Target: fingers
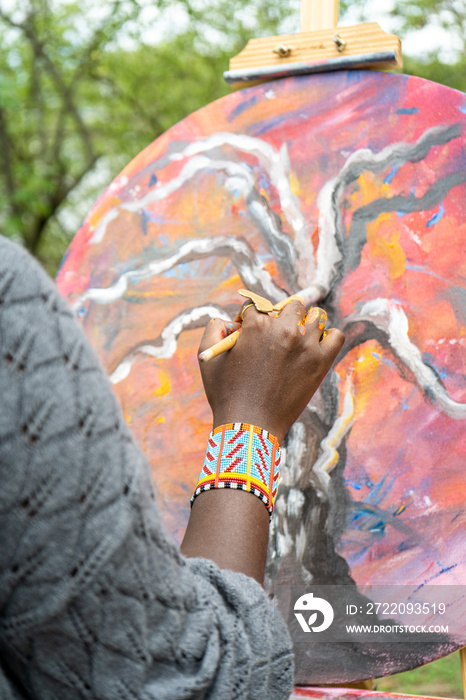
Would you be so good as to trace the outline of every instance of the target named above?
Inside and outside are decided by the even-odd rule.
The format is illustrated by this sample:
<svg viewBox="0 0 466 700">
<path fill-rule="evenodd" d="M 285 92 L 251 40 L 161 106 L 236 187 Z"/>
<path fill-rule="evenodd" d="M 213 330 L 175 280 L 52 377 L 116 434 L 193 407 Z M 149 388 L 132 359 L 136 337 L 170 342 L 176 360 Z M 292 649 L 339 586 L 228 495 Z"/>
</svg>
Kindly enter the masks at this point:
<svg viewBox="0 0 466 700">
<path fill-rule="evenodd" d="M 250 307 L 254 309 L 254 305 L 248 298 L 248 300 L 244 302 L 242 306 L 235 319 L 235 323 L 241 324 L 244 320 L 244 316 L 248 308 L 250 308 Z"/>
<path fill-rule="evenodd" d="M 303 325 L 306 314 L 306 308 L 303 299 L 297 295 L 293 295 L 283 300 L 274 306 L 275 311 L 272 315 L 275 319 L 279 319 L 283 322 L 297 323 L 299 327 Z"/>
<path fill-rule="evenodd" d="M 323 331 L 327 322 L 327 315 L 326 311 L 318 307 L 311 307 L 307 313 L 304 322 L 307 327 L 312 327 L 319 331 L 320 331 L 321 335 Z"/>
<path fill-rule="evenodd" d="M 206 327 L 199 347 L 199 353 L 203 352 L 228 336 L 235 331 L 241 328 L 241 324 L 236 322 L 232 323 L 218 318 L 213 318 Z"/>
<path fill-rule="evenodd" d="M 329 358 L 331 364 L 337 356 L 345 340 L 345 336 L 343 332 L 338 329 L 333 328 L 325 330 L 327 319 L 327 314 L 325 310 L 318 307 L 311 307 L 307 313 L 303 322 L 310 342 L 318 341 L 321 348 Z"/>
<path fill-rule="evenodd" d="M 328 352 L 332 363 L 336 357 L 344 344 L 345 338 L 344 334 L 340 329 L 332 328 L 327 330 L 325 338 L 321 341 L 320 345 L 324 351 Z"/>
</svg>

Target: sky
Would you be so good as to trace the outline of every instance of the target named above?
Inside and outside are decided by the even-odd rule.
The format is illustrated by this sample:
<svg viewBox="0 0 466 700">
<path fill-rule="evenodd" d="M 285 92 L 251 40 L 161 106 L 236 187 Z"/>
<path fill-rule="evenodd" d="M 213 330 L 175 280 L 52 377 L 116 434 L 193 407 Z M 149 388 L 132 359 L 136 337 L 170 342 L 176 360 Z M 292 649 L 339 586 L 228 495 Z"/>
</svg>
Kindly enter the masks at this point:
<svg viewBox="0 0 466 700">
<path fill-rule="evenodd" d="M 440 51 L 440 58 L 446 62 L 455 62 L 458 57 L 458 52 L 461 48 L 461 43 L 454 34 L 435 24 L 434 21 L 424 28 L 411 31 L 402 36 L 402 49 L 404 53 L 414 58 L 421 59 L 429 52 L 436 48 Z M 153 6 L 147 6 L 144 11 L 144 24 L 148 29 L 142 34 L 142 38 L 149 43 L 155 43 L 172 32 L 174 27 L 178 24 L 181 32 L 188 27 L 189 21 L 182 9 L 178 6 L 175 12 L 172 8 L 167 12 L 163 14 Z M 377 22 L 385 32 L 400 35 L 399 28 L 399 18 L 389 15 L 394 3 L 393 0 L 364 0 L 364 11 L 367 21 Z M 290 10 L 290 19 L 285 21 L 282 33 L 292 33 L 299 30 L 300 13 L 299 11 L 300 3 L 295 0 L 289 0 Z M 347 11 L 340 19 L 339 26 L 355 25 L 360 23 L 360 7 L 355 6 Z M 212 43 L 219 38 L 212 32 Z"/>
<path fill-rule="evenodd" d="M 402 51 L 412 57 L 422 59 L 426 54 L 434 49 L 439 49 L 443 61 L 450 62 L 455 62 L 455 50 L 459 50 L 460 46 L 453 34 L 434 24 L 430 24 L 424 28 L 411 31 L 402 38 Z M 399 30 L 397 18 L 389 15 L 393 5 L 393 0 L 365 0 L 365 12 L 370 21 L 378 22 L 382 29 L 387 32 L 397 34 Z M 350 9 L 340 23 L 342 26 L 360 23 L 356 12 Z"/>
</svg>

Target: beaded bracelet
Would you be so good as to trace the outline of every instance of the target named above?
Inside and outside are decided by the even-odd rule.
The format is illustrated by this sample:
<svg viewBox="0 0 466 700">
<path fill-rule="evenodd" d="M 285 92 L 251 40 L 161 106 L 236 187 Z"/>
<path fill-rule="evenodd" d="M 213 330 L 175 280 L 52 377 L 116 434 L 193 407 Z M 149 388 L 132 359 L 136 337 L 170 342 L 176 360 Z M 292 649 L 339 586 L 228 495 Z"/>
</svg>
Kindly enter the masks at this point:
<svg viewBox="0 0 466 700">
<path fill-rule="evenodd" d="M 230 423 L 218 427 L 210 433 L 204 462 L 197 486 L 191 498 L 191 507 L 198 494 L 214 488 L 230 488 L 248 491 L 260 498 L 266 506 L 271 518 L 278 486 L 281 456 L 280 448 L 277 438 L 261 428 L 245 423 Z"/>
</svg>

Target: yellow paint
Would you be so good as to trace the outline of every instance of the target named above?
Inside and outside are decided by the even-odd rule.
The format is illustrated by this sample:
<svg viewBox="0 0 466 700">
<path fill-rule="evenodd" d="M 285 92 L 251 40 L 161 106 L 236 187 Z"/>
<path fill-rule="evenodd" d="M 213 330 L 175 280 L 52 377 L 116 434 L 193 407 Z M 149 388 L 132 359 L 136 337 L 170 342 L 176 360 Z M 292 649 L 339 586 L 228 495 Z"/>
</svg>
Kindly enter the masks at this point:
<svg viewBox="0 0 466 700">
<path fill-rule="evenodd" d="M 236 293 L 238 287 L 241 287 L 243 283 L 240 276 L 236 274 L 218 284 L 214 291 L 217 295 L 221 290 L 225 290 L 234 289 L 235 293 Z"/>
<path fill-rule="evenodd" d="M 337 465 L 339 458 L 339 453 L 337 449 L 347 431 L 353 422 L 356 410 L 352 387 L 350 380 L 348 378 L 347 386 L 343 400 L 343 406 L 341 412 L 328 435 L 322 442 L 323 454 L 327 453 L 327 458 L 322 466 L 323 470 L 328 473 Z"/>
<path fill-rule="evenodd" d="M 160 396 L 164 396 L 168 394 L 171 389 L 170 376 L 165 370 L 159 369 L 158 375 L 159 381 L 159 386 L 151 393 L 152 397 Z"/>
<path fill-rule="evenodd" d="M 114 207 L 118 206 L 122 202 L 116 197 L 112 196 L 108 196 L 100 203 L 96 206 L 92 212 L 89 217 L 89 225 L 93 230 L 97 226 L 105 214 L 109 211 Z"/>
<path fill-rule="evenodd" d="M 289 176 L 290 182 L 290 188 L 293 193 L 294 194 L 298 196 L 300 195 L 301 191 L 300 183 L 297 177 L 293 171 L 291 171 Z"/>
<path fill-rule="evenodd" d="M 366 172 L 358 178 L 356 188 L 349 196 L 352 211 L 376 199 L 389 196 L 389 186 L 380 181 L 379 176 Z"/>
<path fill-rule="evenodd" d="M 157 419 L 156 424 L 161 424 L 165 422 L 165 418 L 162 416 L 161 416 Z"/>
<path fill-rule="evenodd" d="M 379 370 L 381 366 L 382 358 L 382 350 L 378 344 L 374 341 L 368 341 L 358 348 L 358 356 L 354 366 L 354 372 L 353 376 L 354 382 L 357 388 L 358 412 L 362 412 L 371 402 L 376 391 L 376 387 L 379 377 Z"/>
<path fill-rule="evenodd" d="M 316 307 L 311 307 L 306 315 L 305 319 L 305 323 L 310 324 L 312 323 L 319 318 L 321 312 L 320 308 Z"/>
<path fill-rule="evenodd" d="M 155 288 L 147 291 L 142 291 L 135 289 L 129 288 L 125 293 L 125 298 L 128 299 L 149 298 L 153 298 L 160 299 L 160 291 Z M 179 293 L 169 289 L 165 289 L 163 294 L 164 300 L 170 297 L 176 296 Z"/>
<path fill-rule="evenodd" d="M 251 482 L 251 471 L 252 457 L 253 437 L 254 433 L 253 428 L 254 426 L 250 425 L 249 432 L 249 437 L 247 455 L 247 489 L 250 490 Z"/>
<path fill-rule="evenodd" d="M 260 192 L 261 197 L 262 195 L 266 201 L 269 202 L 269 200 L 268 193 L 262 187 L 259 192 Z"/>
<path fill-rule="evenodd" d="M 384 213 L 379 216 L 378 219 L 367 226 L 367 236 L 368 242 L 372 256 L 383 260 L 387 266 L 389 275 L 392 279 L 396 279 L 404 273 L 406 268 L 406 254 L 399 242 L 399 233 L 393 227 L 393 214 Z"/>
<path fill-rule="evenodd" d="M 367 242 L 371 258 L 377 258 L 387 266 L 389 275 L 393 280 L 399 277 L 405 272 L 406 262 L 406 255 L 399 241 L 399 224 L 395 213 L 381 213 L 378 218 L 367 225 Z M 360 206 L 379 198 L 390 196 L 390 186 L 380 181 L 378 177 L 366 173 L 358 179 L 359 190 L 351 195 L 352 206 Z"/>
</svg>

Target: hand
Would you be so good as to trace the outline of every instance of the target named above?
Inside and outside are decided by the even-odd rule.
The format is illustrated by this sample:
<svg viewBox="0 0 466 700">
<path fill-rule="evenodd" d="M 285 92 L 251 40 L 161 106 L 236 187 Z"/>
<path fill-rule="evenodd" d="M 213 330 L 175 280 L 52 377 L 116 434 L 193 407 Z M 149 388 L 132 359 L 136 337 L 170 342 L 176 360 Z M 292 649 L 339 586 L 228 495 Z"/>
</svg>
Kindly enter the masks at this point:
<svg viewBox="0 0 466 700">
<path fill-rule="evenodd" d="M 332 329 L 321 339 L 326 320 L 326 312 L 315 307 L 307 313 L 302 302 L 294 299 L 288 302 L 279 313 L 274 316 L 258 312 L 252 305 L 244 311 L 243 323 L 230 324 L 219 319 L 213 319 L 206 328 L 199 349 L 200 353 L 210 347 L 231 331 L 241 328 L 238 340 L 233 348 L 201 364 L 201 372 L 206 394 L 213 412 L 213 428 L 232 421 L 251 423 L 267 430 L 275 436 L 281 444 L 286 433 L 302 412 L 330 368 L 344 342 L 344 335 L 340 330 Z"/>
</svg>

